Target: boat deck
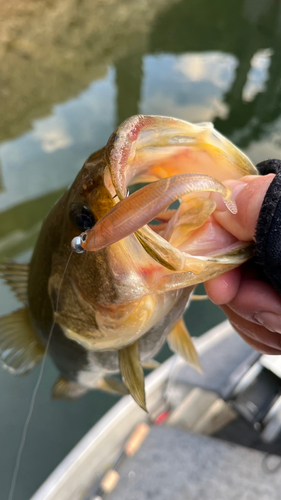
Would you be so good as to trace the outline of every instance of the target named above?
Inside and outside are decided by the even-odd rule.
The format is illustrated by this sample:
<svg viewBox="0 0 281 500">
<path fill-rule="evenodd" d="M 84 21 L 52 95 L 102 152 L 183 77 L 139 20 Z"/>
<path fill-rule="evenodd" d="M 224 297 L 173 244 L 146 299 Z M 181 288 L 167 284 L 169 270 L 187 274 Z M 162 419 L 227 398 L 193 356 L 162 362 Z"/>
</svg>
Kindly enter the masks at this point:
<svg viewBox="0 0 281 500">
<path fill-rule="evenodd" d="M 201 500 L 275 500 L 280 499 L 281 483 L 281 473 L 269 473 L 266 463 L 266 454 L 261 452 L 212 438 L 188 433 L 182 430 L 166 426 L 154 426 L 141 447 L 134 457 L 124 463 L 119 470 L 120 476 L 119 482 L 107 499 L 112 500 Z M 279 465 L 280 457 L 270 457 L 271 466 Z"/>
</svg>

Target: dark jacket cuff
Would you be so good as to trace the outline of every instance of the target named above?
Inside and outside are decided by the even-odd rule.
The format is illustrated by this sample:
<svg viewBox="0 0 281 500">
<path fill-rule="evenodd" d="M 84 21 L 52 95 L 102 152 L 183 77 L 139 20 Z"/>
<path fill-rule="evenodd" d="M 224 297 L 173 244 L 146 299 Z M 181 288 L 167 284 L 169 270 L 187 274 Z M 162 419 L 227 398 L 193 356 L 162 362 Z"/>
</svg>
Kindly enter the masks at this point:
<svg viewBox="0 0 281 500">
<path fill-rule="evenodd" d="M 262 269 L 267 278 L 277 291 L 281 294 L 281 160 L 267 160 L 258 164 L 257 168 L 262 176 L 271 173 L 277 174 L 276 175 L 269 187 L 265 196 L 260 212 L 257 224 L 255 237 L 256 241 L 255 250 L 255 261 Z"/>
</svg>

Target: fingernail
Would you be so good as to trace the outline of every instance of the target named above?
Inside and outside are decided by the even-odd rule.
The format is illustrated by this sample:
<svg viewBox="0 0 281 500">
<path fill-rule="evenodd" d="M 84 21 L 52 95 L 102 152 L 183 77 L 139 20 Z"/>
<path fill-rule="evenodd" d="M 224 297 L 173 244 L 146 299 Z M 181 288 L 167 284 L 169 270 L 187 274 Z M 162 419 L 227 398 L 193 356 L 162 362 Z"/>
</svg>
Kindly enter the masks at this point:
<svg viewBox="0 0 281 500">
<path fill-rule="evenodd" d="M 269 312 L 262 312 L 254 315 L 255 319 L 259 323 L 267 329 L 273 332 L 281 333 L 281 315 Z"/>
<path fill-rule="evenodd" d="M 248 184 L 241 181 L 234 180 L 230 180 L 225 183 L 224 184 L 228 187 L 230 187 L 232 192 L 232 197 L 235 201 L 235 199 L 243 188 Z M 211 195 L 211 199 L 215 200 L 216 205 L 216 209 L 217 211 L 221 211 L 223 212 L 227 210 L 227 208 L 221 196 L 217 193 L 212 193 Z"/>
</svg>

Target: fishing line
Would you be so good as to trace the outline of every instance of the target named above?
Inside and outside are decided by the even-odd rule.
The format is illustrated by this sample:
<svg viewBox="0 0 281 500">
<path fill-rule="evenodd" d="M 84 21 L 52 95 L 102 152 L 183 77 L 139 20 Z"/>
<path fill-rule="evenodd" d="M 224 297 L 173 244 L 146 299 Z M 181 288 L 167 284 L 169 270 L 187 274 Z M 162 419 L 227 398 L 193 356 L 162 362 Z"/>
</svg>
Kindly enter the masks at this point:
<svg viewBox="0 0 281 500">
<path fill-rule="evenodd" d="M 40 369 L 39 375 L 35 386 L 33 391 L 27 416 L 25 422 L 18 451 L 14 470 L 13 474 L 12 479 L 8 500 L 13 500 L 14 493 L 21 461 L 22 455 L 24 448 L 26 440 L 28 430 L 29 426 L 32 416 L 39 387 L 42 380 L 44 368 L 53 332 L 55 324 L 55 318 L 54 318 L 49 334 Z M 58 291 L 57 300 L 56 302 L 55 313 L 58 312 L 59 298 L 62 285 L 65 276 L 73 251 L 72 249 L 68 258 L 61 280 Z"/>
</svg>

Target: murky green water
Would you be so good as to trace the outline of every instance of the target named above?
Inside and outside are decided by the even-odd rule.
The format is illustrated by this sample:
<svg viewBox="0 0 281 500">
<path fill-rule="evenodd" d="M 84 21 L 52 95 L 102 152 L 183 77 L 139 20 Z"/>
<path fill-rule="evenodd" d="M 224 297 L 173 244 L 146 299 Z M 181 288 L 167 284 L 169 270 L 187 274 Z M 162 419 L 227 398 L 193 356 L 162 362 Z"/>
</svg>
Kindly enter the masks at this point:
<svg viewBox="0 0 281 500">
<path fill-rule="evenodd" d="M 213 121 L 216 127 L 245 151 L 254 162 L 273 157 L 281 157 L 281 2 L 277 0 L 180 0 L 74 0 L 7 2 L 0 0 L 0 256 L 28 262 L 43 219 L 53 204 L 73 178 L 91 152 L 103 145 L 114 128 L 127 117 L 136 113 L 171 115 L 191 121 Z M 71 448 L 116 400 L 106 395 L 94 392 L 71 404 L 51 401 L 51 388 L 57 376 L 55 367 L 48 360 L 35 408 L 16 488 L 15 500 L 27 500 Z M 21 379 L 15 378 L 5 371 L 0 371 L 1 402 L 0 407 L 0 469 L 1 499 L 6 499 L 24 421 L 39 369 Z M 197 335 L 223 319 L 222 313 L 209 303 L 198 303 L 191 306 L 186 318 L 191 333 Z M 6 314 L 19 306 L 6 287 L 1 283 L 0 314 Z M 169 353 L 165 347 L 158 359 L 164 359 Z"/>
</svg>

